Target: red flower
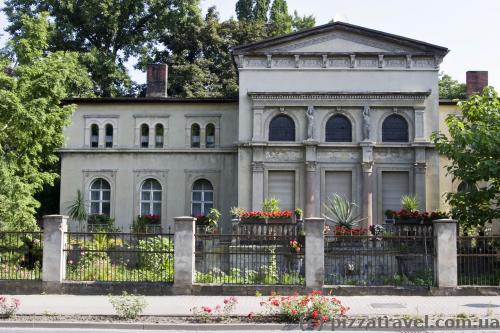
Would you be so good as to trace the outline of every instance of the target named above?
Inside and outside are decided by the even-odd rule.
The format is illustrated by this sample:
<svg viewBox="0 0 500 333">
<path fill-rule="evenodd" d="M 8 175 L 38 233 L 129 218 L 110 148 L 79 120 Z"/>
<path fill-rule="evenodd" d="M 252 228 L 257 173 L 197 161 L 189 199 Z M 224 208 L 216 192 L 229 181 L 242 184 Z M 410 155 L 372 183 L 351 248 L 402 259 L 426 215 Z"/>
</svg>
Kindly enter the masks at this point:
<svg viewBox="0 0 500 333">
<path fill-rule="evenodd" d="M 255 314 L 252 312 L 250 312 L 247 316 L 248 319 L 251 320 L 255 317 Z"/>
<path fill-rule="evenodd" d="M 295 309 L 292 309 L 291 314 L 293 315 L 297 315 L 298 313 L 299 312 Z"/>
<path fill-rule="evenodd" d="M 313 314 L 311 315 L 313 319 L 316 319 L 318 316 L 318 312 L 319 311 L 315 310 L 311 313 Z"/>
</svg>

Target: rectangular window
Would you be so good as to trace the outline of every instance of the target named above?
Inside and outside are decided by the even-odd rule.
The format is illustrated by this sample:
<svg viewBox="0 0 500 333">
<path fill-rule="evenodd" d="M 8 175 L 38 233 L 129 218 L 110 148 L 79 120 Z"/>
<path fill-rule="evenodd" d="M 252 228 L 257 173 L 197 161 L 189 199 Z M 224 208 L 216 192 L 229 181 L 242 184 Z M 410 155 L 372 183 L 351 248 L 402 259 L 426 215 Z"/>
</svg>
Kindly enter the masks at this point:
<svg viewBox="0 0 500 333">
<path fill-rule="evenodd" d="M 409 173 L 405 172 L 395 171 L 397 172 L 389 171 L 382 171 L 382 211 L 381 217 L 387 209 L 389 209 L 397 211 L 401 209 L 401 196 L 409 194 Z"/>
<path fill-rule="evenodd" d="M 323 198 L 322 202 L 326 202 L 331 196 L 334 193 L 341 195 L 351 202 L 353 201 L 352 192 L 352 171 L 327 171 L 325 174 L 325 198 Z"/>
<path fill-rule="evenodd" d="M 295 210 L 295 171 L 269 171 L 268 176 L 268 198 L 274 197 L 280 200 L 280 208 L 283 210 Z"/>
</svg>

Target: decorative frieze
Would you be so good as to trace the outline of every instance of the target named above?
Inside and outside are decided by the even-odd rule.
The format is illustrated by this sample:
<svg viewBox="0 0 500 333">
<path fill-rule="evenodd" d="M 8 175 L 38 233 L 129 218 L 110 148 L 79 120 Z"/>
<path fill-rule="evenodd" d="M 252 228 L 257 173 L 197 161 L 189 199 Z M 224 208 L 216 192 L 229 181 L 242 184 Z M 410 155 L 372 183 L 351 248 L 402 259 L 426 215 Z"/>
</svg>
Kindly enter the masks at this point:
<svg viewBox="0 0 500 333">
<path fill-rule="evenodd" d="M 344 149 L 341 150 L 318 151 L 317 156 L 318 161 L 327 163 L 330 162 L 359 162 L 361 158 L 359 149 L 355 149 L 351 150 Z"/>
<path fill-rule="evenodd" d="M 410 163 L 414 161 L 414 156 L 413 149 L 397 148 L 377 148 L 374 152 L 374 161 L 378 163 L 385 163 L 388 161 L 396 161 L 404 163 Z"/>
<path fill-rule="evenodd" d="M 294 151 L 289 149 L 284 149 L 282 150 L 267 150 L 264 155 L 265 160 L 271 162 L 284 162 L 297 161 L 301 159 L 302 157 L 302 153 L 298 151 Z"/>
</svg>

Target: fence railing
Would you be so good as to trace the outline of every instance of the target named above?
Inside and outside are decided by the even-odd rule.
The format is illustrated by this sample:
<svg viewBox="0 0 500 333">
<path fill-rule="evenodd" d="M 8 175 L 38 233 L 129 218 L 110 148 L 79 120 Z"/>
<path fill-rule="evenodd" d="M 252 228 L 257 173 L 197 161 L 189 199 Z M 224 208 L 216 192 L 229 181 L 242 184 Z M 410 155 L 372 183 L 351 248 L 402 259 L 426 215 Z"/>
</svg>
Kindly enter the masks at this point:
<svg viewBox="0 0 500 333">
<path fill-rule="evenodd" d="M 465 285 L 500 286 L 500 236 L 461 236 L 457 238 L 457 261 L 458 285 Z"/>
<path fill-rule="evenodd" d="M 413 285 L 426 286 L 433 285 L 433 238 L 425 236 L 370 236 L 337 235 L 333 236 L 325 236 L 325 284 L 332 285 L 384 285 L 409 286 Z"/>
<path fill-rule="evenodd" d="M 174 266 L 174 253 L 173 234 L 159 234 L 155 235 L 147 234 L 99 232 L 95 233 L 67 232 L 64 250 L 66 257 L 66 280 L 85 281 L 140 281 L 173 282 Z"/>
<path fill-rule="evenodd" d="M 42 254 L 42 249 L 43 245 L 42 238 L 43 232 L 0 232 L 0 280 L 36 280 L 41 278 Z"/>
<path fill-rule="evenodd" d="M 305 259 L 305 248 L 299 243 L 293 248 L 291 242 L 297 241 L 296 237 L 255 235 L 244 235 L 230 234 L 226 235 L 214 234 L 195 234 L 195 283 L 241 284 L 265 284 L 288 285 L 304 285 Z"/>
</svg>

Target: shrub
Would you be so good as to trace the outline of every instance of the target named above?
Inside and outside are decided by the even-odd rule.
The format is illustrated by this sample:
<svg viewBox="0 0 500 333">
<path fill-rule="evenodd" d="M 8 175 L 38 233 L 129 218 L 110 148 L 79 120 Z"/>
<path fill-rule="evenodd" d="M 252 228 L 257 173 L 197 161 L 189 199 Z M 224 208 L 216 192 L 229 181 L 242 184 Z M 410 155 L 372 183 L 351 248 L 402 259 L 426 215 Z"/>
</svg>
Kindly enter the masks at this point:
<svg viewBox="0 0 500 333">
<path fill-rule="evenodd" d="M 239 300 L 234 296 L 227 297 L 223 301 L 223 305 L 218 304 L 212 308 L 212 307 L 204 305 L 199 308 L 198 307 L 194 307 L 190 309 L 191 312 L 195 318 L 200 321 L 206 321 L 210 318 L 219 319 L 228 319 L 234 310 L 235 307 Z"/>
<path fill-rule="evenodd" d="M 419 205 L 419 202 L 416 196 L 414 195 L 405 195 L 401 197 L 401 204 L 403 209 L 412 212 L 417 210 Z"/>
<path fill-rule="evenodd" d="M 324 217 L 338 226 L 343 227 L 348 229 L 352 229 L 358 226 L 360 222 L 367 218 L 359 218 L 359 215 L 355 215 L 354 211 L 357 206 L 356 204 L 352 203 L 344 197 L 334 192 L 329 198 L 326 204 L 323 204 L 327 214 L 323 214 Z"/>
<path fill-rule="evenodd" d="M 269 213 L 277 211 L 281 210 L 280 209 L 279 204 L 280 206 L 280 200 L 274 197 L 266 199 L 265 199 L 263 203 L 263 211 Z"/>
<path fill-rule="evenodd" d="M 218 225 L 218 223 L 221 217 L 221 213 L 216 208 L 212 208 L 207 215 L 208 224 L 208 228 L 212 231 L 216 229 Z"/>
<path fill-rule="evenodd" d="M 138 250 L 140 250 L 138 258 L 139 268 L 151 271 L 154 274 L 161 276 L 165 274 L 168 276 L 173 275 L 174 269 L 173 265 L 174 261 L 173 254 L 174 248 L 173 241 L 167 237 L 159 236 L 149 237 L 138 242 Z"/>
<path fill-rule="evenodd" d="M 140 316 L 143 312 L 147 305 L 145 298 L 142 296 L 137 296 L 129 294 L 124 291 L 122 295 L 118 296 L 109 296 L 109 300 L 113 307 L 117 315 L 121 319 L 135 319 Z"/>
<path fill-rule="evenodd" d="M 15 315 L 17 312 L 20 306 L 20 301 L 16 298 L 4 296 L 0 295 L 0 316 L 9 318 Z"/>
</svg>

